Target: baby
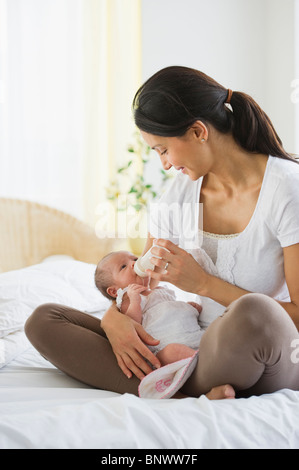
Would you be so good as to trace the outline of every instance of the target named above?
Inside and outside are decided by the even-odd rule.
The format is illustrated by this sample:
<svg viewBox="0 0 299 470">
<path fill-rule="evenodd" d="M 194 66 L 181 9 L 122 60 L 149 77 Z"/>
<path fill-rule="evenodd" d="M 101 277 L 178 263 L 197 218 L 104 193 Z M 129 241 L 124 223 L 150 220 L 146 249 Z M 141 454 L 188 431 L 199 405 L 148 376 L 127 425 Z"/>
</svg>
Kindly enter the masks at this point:
<svg viewBox="0 0 299 470">
<path fill-rule="evenodd" d="M 95 284 L 102 294 L 111 300 L 115 300 L 119 310 L 141 324 L 148 333 L 160 341 L 158 346 L 148 346 L 157 356 L 162 365 L 164 365 L 193 356 L 199 345 L 203 331 L 199 325 L 198 320 L 201 306 L 194 302 L 185 302 L 176 300 L 175 293 L 167 287 L 155 287 L 152 291 L 149 287 L 150 278 L 141 278 L 134 272 L 134 265 L 137 259 L 133 254 L 125 251 L 108 253 L 98 264 L 95 273 Z"/>
</svg>

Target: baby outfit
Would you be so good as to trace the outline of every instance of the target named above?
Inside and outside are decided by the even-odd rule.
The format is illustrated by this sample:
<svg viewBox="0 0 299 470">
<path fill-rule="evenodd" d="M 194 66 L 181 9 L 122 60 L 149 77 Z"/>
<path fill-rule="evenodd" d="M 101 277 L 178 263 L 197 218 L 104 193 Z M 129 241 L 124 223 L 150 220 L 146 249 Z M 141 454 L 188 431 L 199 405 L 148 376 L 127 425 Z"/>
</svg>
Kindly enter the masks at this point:
<svg viewBox="0 0 299 470">
<path fill-rule="evenodd" d="M 200 326 L 198 321 L 199 317 L 199 313 L 196 308 L 186 302 L 176 300 L 175 292 L 167 287 L 157 287 L 147 296 L 141 294 L 141 308 L 143 313 L 142 320 L 142 325 L 146 332 L 155 338 L 160 340 L 159 344 L 155 346 L 148 346 L 151 351 L 156 354 L 166 346 L 171 343 L 179 343 L 190 347 L 196 350 L 199 346 L 200 340 L 204 331 Z M 117 293 L 118 294 L 116 302 L 119 309 L 120 308 L 123 295 L 128 288 L 123 289 L 119 289 Z"/>
<path fill-rule="evenodd" d="M 141 294 L 142 325 L 149 334 L 161 342 L 156 346 L 151 346 L 147 345 L 155 355 L 167 345 L 173 343 L 178 343 L 187 345 L 195 350 L 193 356 L 166 365 L 145 376 L 140 383 L 138 390 L 140 398 L 155 398 L 164 399 L 171 398 L 182 386 L 191 375 L 196 366 L 198 358 L 198 349 L 200 341 L 204 331 L 198 323 L 199 313 L 196 308 L 186 302 L 175 300 L 175 292 L 167 287 L 157 287 L 147 296 Z M 116 303 L 120 309 L 123 296 L 127 289 L 118 289 Z"/>
</svg>

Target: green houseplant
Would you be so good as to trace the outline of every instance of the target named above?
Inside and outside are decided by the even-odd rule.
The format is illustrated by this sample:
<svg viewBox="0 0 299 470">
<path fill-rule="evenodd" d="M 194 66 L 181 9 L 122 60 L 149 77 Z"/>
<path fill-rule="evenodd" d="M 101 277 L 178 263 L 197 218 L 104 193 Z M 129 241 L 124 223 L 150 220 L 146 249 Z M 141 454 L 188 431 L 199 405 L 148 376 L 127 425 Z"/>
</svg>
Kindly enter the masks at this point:
<svg viewBox="0 0 299 470">
<path fill-rule="evenodd" d="M 142 140 L 138 131 L 132 144 L 128 146 L 128 159 L 125 164 L 117 168 L 115 176 L 110 182 L 109 187 L 106 188 L 106 196 L 108 200 L 114 203 L 115 212 L 125 212 L 127 217 L 121 219 L 122 221 L 126 220 L 126 226 L 127 230 L 126 235 L 129 241 L 130 247 L 134 253 L 139 254 L 143 251 L 146 235 L 147 237 L 147 223 L 148 211 L 150 203 L 160 196 L 168 181 L 173 175 L 173 173 L 168 173 L 161 169 L 153 175 L 147 171 L 151 158 L 152 150 Z M 152 182 L 154 178 L 155 184 Z"/>
</svg>

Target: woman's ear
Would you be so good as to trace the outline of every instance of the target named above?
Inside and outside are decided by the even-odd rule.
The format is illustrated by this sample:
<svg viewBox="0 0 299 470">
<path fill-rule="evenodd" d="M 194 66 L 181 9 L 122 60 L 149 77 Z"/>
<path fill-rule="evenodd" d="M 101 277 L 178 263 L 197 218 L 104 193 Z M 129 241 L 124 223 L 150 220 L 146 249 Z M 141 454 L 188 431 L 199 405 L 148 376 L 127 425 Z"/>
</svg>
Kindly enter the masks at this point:
<svg viewBox="0 0 299 470">
<path fill-rule="evenodd" d="M 106 291 L 110 296 L 116 298 L 117 296 L 117 288 L 115 286 L 111 286 L 107 288 Z"/>
<path fill-rule="evenodd" d="M 201 142 L 203 142 L 207 140 L 208 138 L 208 130 L 207 126 L 202 122 L 203 121 L 197 120 L 191 127 L 190 129 L 194 137 Z"/>
</svg>

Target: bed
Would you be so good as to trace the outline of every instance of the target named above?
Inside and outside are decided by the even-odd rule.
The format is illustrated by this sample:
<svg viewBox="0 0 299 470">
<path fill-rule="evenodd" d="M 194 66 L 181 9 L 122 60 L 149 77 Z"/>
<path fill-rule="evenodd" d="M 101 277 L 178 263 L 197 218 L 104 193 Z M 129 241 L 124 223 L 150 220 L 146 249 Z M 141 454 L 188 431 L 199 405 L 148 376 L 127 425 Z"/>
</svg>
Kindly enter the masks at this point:
<svg viewBox="0 0 299 470">
<path fill-rule="evenodd" d="M 29 343 L 23 331 L 24 323 L 34 308 L 43 302 L 56 302 L 69 305 L 101 318 L 110 303 L 94 287 L 93 276 L 96 262 L 102 255 L 118 246 L 115 240 L 99 239 L 88 226 L 68 215 L 54 209 L 28 201 L 0 199 L 1 240 L 0 265 L 0 449 L 99 449 L 106 450 L 110 459 L 113 450 L 128 450 L 147 449 L 154 453 L 165 449 L 170 455 L 183 450 L 184 455 L 197 455 L 198 449 L 299 449 L 299 393 L 285 389 L 272 394 L 246 399 L 210 401 L 204 396 L 197 398 L 159 400 L 138 398 L 129 394 L 122 395 L 92 388 L 65 375 L 42 357 Z M 183 299 L 185 293 L 177 292 L 178 296 Z"/>
</svg>

